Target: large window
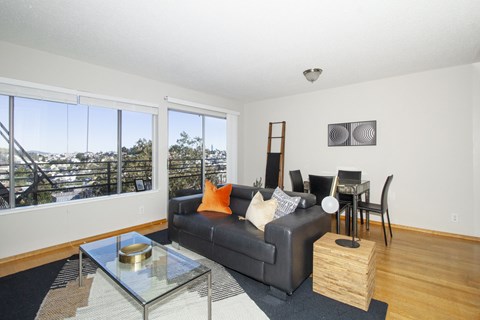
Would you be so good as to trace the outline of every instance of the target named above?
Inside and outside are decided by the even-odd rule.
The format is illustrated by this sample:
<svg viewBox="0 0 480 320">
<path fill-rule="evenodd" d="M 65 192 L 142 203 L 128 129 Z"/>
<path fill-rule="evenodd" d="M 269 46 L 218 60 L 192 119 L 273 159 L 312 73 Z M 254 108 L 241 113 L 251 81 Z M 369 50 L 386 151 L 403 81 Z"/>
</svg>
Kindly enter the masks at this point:
<svg viewBox="0 0 480 320">
<path fill-rule="evenodd" d="M 203 183 L 205 179 L 211 180 L 214 184 L 225 183 L 227 171 L 226 134 L 226 119 L 171 110 L 169 112 L 169 157 L 168 161 L 169 179 L 169 196 L 171 197 L 201 192 L 203 187 Z"/>
<path fill-rule="evenodd" d="M 3 209 L 102 196 L 135 191 L 134 179 L 142 179 L 151 185 L 152 175 L 152 156 L 153 114 L 99 106 L 92 104 L 72 104 L 12 96 L 0 95 L 0 205 Z M 14 157 L 10 159 L 12 149 Z M 13 118 L 13 126 L 9 121 Z"/>
</svg>

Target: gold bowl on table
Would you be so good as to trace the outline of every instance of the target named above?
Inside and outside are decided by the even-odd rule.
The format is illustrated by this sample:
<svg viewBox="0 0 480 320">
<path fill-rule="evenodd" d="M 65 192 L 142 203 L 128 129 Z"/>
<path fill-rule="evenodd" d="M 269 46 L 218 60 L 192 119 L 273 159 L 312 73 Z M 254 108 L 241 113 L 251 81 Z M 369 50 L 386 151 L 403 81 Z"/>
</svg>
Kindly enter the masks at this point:
<svg viewBox="0 0 480 320">
<path fill-rule="evenodd" d="M 152 247 L 150 244 L 140 243 L 135 243 L 137 244 L 132 244 L 124 247 L 120 249 L 119 254 L 119 261 L 123 263 L 130 263 L 132 264 L 141 262 L 149 258 L 152 254 Z"/>
</svg>

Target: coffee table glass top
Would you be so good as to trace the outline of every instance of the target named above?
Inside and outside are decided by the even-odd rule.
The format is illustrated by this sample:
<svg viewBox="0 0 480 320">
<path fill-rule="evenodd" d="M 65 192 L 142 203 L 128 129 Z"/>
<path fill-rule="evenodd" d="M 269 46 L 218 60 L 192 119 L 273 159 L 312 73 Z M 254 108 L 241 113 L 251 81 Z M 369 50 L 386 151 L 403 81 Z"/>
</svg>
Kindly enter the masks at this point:
<svg viewBox="0 0 480 320">
<path fill-rule="evenodd" d="M 196 261 L 186 257 L 135 232 L 129 233 L 81 245 L 80 250 L 92 259 L 105 272 L 131 295 L 142 304 L 148 304 L 154 300 L 199 277 L 207 273 L 211 270 Z M 123 263 L 119 261 L 119 250 L 127 245 L 142 243 L 152 245 L 152 256 L 139 263 Z"/>
</svg>

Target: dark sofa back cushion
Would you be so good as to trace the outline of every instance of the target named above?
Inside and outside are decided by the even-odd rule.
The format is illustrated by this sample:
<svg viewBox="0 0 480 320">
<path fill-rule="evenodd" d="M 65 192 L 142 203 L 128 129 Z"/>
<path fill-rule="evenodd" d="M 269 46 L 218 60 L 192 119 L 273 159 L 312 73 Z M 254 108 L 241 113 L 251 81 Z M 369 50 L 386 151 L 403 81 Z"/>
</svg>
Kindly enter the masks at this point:
<svg viewBox="0 0 480 320">
<path fill-rule="evenodd" d="M 244 217 L 251 201 L 255 194 L 259 191 L 261 192 L 265 200 L 271 199 L 274 189 L 262 189 L 255 187 L 240 185 L 232 184 L 232 190 L 230 200 L 230 207 L 233 213 Z M 316 204 L 316 199 L 315 195 L 311 194 L 285 191 L 286 194 L 293 197 L 297 196 L 301 198 L 297 208 L 306 209 Z M 219 185 L 220 188 L 223 185 Z"/>
<path fill-rule="evenodd" d="M 246 212 L 251 201 L 255 194 L 258 192 L 259 188 L 255 187 L 241 185 L 237 185 L 233 184 L 232 189 L 230 200 L 230 207 L 233 213 L 241 216 L 245 217 Z"/>
<path fill-rule="evenodd" d="M 315 195 L 306 193 L 293 192 L 289 191 L 284 191 L 286 194 L 292 197 L 300 197 L 301 199 L 297 207 L 297 208 L 306 209 L 316 204 L 316 199 Z M 261 192 L 265 200 L 271 199 L 272 196 L 274 192 L 274 189 L 261 189 Z"/>
<path fill-rule="evenodd" d="M 234 214 L 245 217 L 246 213 L 246 212 L 251 201 L 252 200 L 240 199 L 242 198 L 231 197 L 230 200 L 230 207 L 233 213 Z"/>
<path fill-rule="evenodd" d="M 251 200 L 259 189 L 259 188 L 241 185 L 235 185 L 235 183 L 232 187 L 231 197 L 248 200 Z"/>
</svg>

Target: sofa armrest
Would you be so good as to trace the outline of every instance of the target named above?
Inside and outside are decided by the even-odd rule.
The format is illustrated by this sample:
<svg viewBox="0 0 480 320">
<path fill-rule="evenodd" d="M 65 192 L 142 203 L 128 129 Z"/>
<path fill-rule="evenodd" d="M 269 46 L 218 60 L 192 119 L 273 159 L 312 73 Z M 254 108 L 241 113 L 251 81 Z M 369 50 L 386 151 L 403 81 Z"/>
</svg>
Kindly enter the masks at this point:
<svg viewBox="0 0 480 320">
<path fill-rule="evenodd" d="M 323 211 L 320 206 L 316 205 L 306 209 L 298 209 L 293 213 L 272 221 L 265 226 L 264 241 L 275 246 L 276 250 L 276 257 L 275 264 L 265 264 L 265 281 L 276 288 L 288 293 L 292 293 L 312 272 L 313 255 L 313 243 L 325 233 L 331 231 L 331 216 Z"/>
<path fill-rule="evenodd" d="M 182 214 L 186 214 L 196 212 L 198 207 L 202 201 L 203 194 L 197 194 L 193 195 L 190 195 L 176 198 L 172 198 L 169 203 L 169 213 Z"/>
<path fill-rule="evenodd" d="M 197 194 L 193 195 L 186 196 L 173 198 L 169 201 L 168 212 L 168 219 L 169 241 L 178 241 L 177 236 L 177 231 L 173 224 L 173 218 L 175 214 L 183 214 L 181 215 L 197 212 L 197 207 L 201 204 L 202 200 L 203 194 Z"/>
</svg>

